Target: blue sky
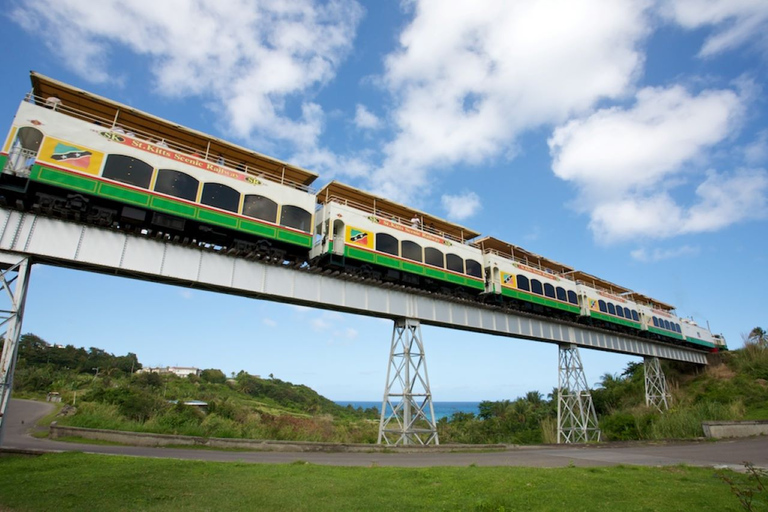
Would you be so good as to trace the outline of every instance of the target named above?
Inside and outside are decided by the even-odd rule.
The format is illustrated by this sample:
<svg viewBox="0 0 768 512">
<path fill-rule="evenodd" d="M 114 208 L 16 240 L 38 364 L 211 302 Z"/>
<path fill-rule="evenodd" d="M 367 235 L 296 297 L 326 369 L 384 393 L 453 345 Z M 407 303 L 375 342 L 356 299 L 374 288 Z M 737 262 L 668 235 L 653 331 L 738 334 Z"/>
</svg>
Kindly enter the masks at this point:
<svg viewBox="0 0 768 512">
<path fill-rule="evenodd" d="M 182 124 L 319 172 L 319 186 L 333 178 L 441 216 L 674 305 L 678 312 L 723 333 L 731 347 L 741 347 L 741 334 L 766 323 L 765 293 L 768 256 L 768 111 L 764 93 L 768 60 L 768 4 L 764 0 L 492 1 L 404 0 L 400 2 L 216 1 L 10 0 L 4 10 L 4 78 L 0 86 L 0 117 L 9 124 L 29 84 L 29 69 Z M 24 327 L 51 342 L 103 348 L 114 353 L 136 352 L 144 365 L 186 365 L 266 375 L 308 385 L 332 399 L 379 400 L 383 392 L 391 332 L 389 322 L 47 267 L 34 267 Z M 557 346 L 423 327 L 434 400 L 510 399 L 534 389 L 547 393 L 557 384 Z M 581 351 L 590 384 L 640 358 Z"/>
</svg>

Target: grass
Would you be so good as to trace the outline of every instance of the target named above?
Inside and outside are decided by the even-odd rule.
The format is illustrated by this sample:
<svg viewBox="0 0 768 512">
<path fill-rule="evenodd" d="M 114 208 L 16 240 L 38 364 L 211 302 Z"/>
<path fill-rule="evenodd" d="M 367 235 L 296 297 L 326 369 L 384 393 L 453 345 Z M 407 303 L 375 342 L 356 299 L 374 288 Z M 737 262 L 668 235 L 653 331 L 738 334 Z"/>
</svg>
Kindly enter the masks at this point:
<svg viewBox="0 0 768 512">
<path fill-rule="evenodd" d="M 98 510 L 313 510 L 548 510 L 621 511 L 739 510 L 739 503 L 731 496 L 729 487 L 718 478 L 712 469 L 679 466 L 662 468 L 623 466 L 604 468 L 435 467 L 431 468 L 345 467 L 316 466 L 300 460 L 293 464 L 275 465 L 189 461 L 65 453 L 30 457 L 11 456 L 0 458 L 0 510 L 35 510 L 79 511 Z"/>
</svg>

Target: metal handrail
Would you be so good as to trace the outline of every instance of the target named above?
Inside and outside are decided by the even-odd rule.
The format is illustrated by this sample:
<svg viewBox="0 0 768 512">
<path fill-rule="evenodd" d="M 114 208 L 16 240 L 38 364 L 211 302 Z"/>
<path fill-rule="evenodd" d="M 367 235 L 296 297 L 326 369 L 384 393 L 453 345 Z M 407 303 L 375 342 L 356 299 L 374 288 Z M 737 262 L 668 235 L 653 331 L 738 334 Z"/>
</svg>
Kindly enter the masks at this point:
<svg viewBox="0 0 768 512">
<path fill-rule="evenodd" d="M 63 102 L 28 94 L 25 99 L 31 103 L 52 109 L 65 115 L 86 121 L 120 134 L 124 134 L 130 137 L 136 137 L 156 146 L 165 148 L 184 153 L 192 157 L 213 163 L 233 171 L 252 175 L 256 177 L 287 186 L 306 192 L 314 194 L 316 190 L 309 186 L 281 177 L 279 179 L 271 175 L 265 170 L 258 167 L 249 166 L 243 162 L 239 162 L 205 153 L 206 149 L 192 147 L 172 139 L 167 139 L 154 133 L 145 131 L 128 124 L 114 122 L 114 119 L 96 116 L 68 105 Z"/>
</svg>

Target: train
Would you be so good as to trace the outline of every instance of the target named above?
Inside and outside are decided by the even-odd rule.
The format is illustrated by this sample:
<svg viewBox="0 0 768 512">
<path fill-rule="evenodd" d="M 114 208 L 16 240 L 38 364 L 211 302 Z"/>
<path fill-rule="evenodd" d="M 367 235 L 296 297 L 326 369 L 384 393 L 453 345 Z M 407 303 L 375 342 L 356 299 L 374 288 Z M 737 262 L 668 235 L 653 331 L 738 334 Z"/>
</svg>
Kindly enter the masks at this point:
<svg viewBox="0 0 768 512">
<path fill-rule="evenodd" d="M 343 272 L 385 286 L 400 286 L 415 291 L 480 302 L 502 308 L 577 323 L 712 352 L 727 350 L 726 339 L 689 319 L 678 317 L 671 305 L 536 254 L 512 244 L 334 180 L 315 191 L 311 186 L 319 177 L 316 173 L 163 119 L 31 71 L 32 88 L 22 100 L 0 154 L 0 205 L 173 242 L 198 246 L 246 258 L 257 258 L 271 263 Z"/>
</svg>

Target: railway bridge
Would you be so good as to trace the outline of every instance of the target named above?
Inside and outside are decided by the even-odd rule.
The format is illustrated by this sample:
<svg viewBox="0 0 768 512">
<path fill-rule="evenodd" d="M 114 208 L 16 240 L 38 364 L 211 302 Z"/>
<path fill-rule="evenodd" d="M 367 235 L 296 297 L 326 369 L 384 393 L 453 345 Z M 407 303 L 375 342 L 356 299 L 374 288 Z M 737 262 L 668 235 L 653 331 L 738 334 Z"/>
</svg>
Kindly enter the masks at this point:
<svg viewBox="0 0 768 512">
<path fill-rule="evenodd" d="M 558 442 L 571 443 L 601 439 L 596 416 L 578 350 L 582 347 L 644 357 L 646 403 L 664 410 L 667 406 L 668 392 L 658 359 L 665 359 L 706 364 L 706 355 L 703 351 L 487 305 L 418 291 L 336 272 L 277 262 L 242 258 L 210 246 L 182 245 L 163 238 L 158 239 L 0 207 L 0 285 L 6 292 L 11 305 L 0 312 L 0 324 L 6 327 L 5 343 L 0 361 L 0 444 L 2 440 L 3 417 L 9 402 L 27 289 L 32 265 L 39 263 L 202 289 L 229 294 L 389 319 L 394 323 L 379 429 L 379 444 L 439 444 L 438 440 L 421 331 L 422 324 L 557 344 L 559 348 Z"/>
</svg>

